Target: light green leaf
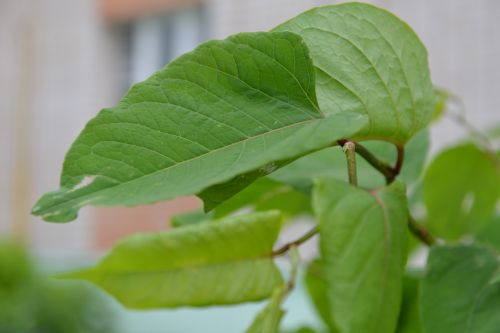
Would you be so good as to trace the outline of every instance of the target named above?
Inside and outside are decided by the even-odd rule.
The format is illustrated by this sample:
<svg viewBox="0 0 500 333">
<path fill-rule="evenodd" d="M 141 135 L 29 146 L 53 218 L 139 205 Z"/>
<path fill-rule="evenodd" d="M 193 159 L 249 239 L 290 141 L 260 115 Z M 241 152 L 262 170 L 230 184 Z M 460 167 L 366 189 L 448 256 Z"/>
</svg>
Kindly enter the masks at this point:
<svg viewBox="0 0 500 333">
<path fill-rule="evenodd" d="M 423 196 L 427 211 L 427 221 L 429 230 L 433 235 L 449 239 L 455 239 L 467 233 L 479 231 L 487 223 L 491 220 L 495 213 L 495 207 L 500 197 L 500 172 L 490 155 L 482 151 L 473 144 L 467 144 L 448 149 L 437 156 L 430 165 L 424 177 L 423 188 Z"/>
<path fill-rule="evenodd" d="M 320 251 L 325 264 L 325 276 L 328 286 L 327 295 L 331 305 L 330 317 L 340 332 L 366 332 L 389 333 L 395 331 L 401 303 L 403 273 L 406 260 L 407 224 L 408 213 L 403 183 L 396 182 L 389 186 L 378 191 L 368 192 L 332 178 L 322 178 L 317 181 L 313 195 L 313 206 L 319 222 L 320 238 Z"/>
<path fill-rule="evenodd" d="M 389 12 L 367 4 L 357 3 L 337 4 L 312 9 L 278 26 L 274 31 L 288 31 L 297 33 L 303 37 L 310 50 L 316 71 L 316 89 L 321 110 L 326 114 L 335 114 L 348 111 L 352 111 L 368 115 L 371 124 L 362 137 L 381 139 L 392 142 L 405 143 L 420 129 L 424 128 L 432 118 L 436 101 L 430 78 L 425 47 L 408 25 Z"/>
<path fill-rule="evenodd" d="M 500 281 L 498 281 L 499 264 L 497 258 L 485 247 L 474 245 L 463 245 L 454 247 L 436 247 L 432 249 L 428 261 L 428 272 L 422 283 L 421 297 L 422 315 L 422 323 L 425 333 L 447 332 L 452 333 L 497 333 L 500 326 Z"/>
<path fill-rule="evenodd" d="M 317 177 L 327 176 L 347 181 L 347 167 L 345 155 L 340 147 L 331 147 L 305 156 L 289 164 L 269 175 L 268 177 L 274 180 L 289 184 L 297 188 L 306 193 L 310 192 L 313 185 L 313 180 Z M 400 174 L 398 178 L 403 180 L 408 184 L 415 183 L 421 176 L 425 163 L 429 147 L 429 131 L 426 128 L 415 135 L 405 146 L 405 160 Z M 384 186 L 385 182 L 384 177 L 361 157 L 357 154 L 357 166 L 358 182 L 361 187 L 370 188 L 378 188 Z M 396 151 L 393 145 L 389 143 L 380 141 L 369 141 L 361 143 L 377 157 L 390 163 L 394 164 L 396 157 Z"/>
<path fill-rule="evenodd" d="M 260 300 L 271 296 L 274 289 L 283 283 L 281 275 L 271 257 L 272 248 L 281 227 L 281 217 L 278 212 L 272 211 L 229 218 L 219 221 L 181 228 L 165 233 L 146 234 L 133 236 L 119 243 L 96 267 L 78 272 L 61 275 L 61 277 L 89 280 L 115 297 L 124 305 L 131 308 L 167 308 L 183 306 L 202 306 L 239 303 Z"/>
<path fill-rule="evenodd" d="M 294 158 L 330 145 L 339 139 L 352 136 L 367 124 L 367 120 L 353 113 L 324 118 L 317 105 L 315 90 L 315 76 L 308 49 L 299 36 L 286 32 L 282 33 L 245 33 L 232 36 L 225 40 L 208 42 L 175 60 L 145 81 L 134 86 L 116 107 L 102 111 L 88 123 L 67 154 L 62 173 L 60 190 L 44 195 L 33 208 L 33 213 L 49 221 L 64 222 L 75 219 L 79 208 L 85 205 L 133 205 L 149 203 L 200 192 L 213 185 L 223 183 L 238 175 L 262 168 L 273 170 L 276 162 Z"/>
</svg>

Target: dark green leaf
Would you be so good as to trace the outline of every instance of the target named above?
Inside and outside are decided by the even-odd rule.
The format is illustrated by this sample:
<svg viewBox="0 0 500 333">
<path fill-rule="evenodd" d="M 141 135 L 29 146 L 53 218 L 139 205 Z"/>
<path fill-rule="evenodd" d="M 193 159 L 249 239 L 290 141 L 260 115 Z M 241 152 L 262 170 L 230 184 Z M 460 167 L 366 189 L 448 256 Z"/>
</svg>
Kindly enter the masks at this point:
<svg viewBox="0 0 500 333">
<path fill-rule="evenodd" d="M 419 286 L 421 278 L 420 274 L 412 273 L 408 273 L 404 276 L 403 283 L 403 298 L 396 331 L 398 333 L 422 333 L 420 316 L 419 297 Z"/>
<path fill-rule="evenodd" d="M 281 226 L 281 218 L 279 212 L 273 211 L 229 218 L 219 221 L 181 228 L 166 233 L 146 234 L 133 236 L 119 243 L 96 267 L 78 272 L 61 275 L 62 277 L 88 280 L 96 284 L 114 296 L 128 308 L 163 308 L 183 306 L 203 306 L 221 304 L 231 304 L 264 299 L 270 296 L 275 288 L 282 284 L 282 278 L 270 255 Z"/>
<path fill-rule="evenodd" d="M 389 12 L 367 4 L 357 3 L 347 3 L 338 5 L 319 7 L 305 12 L 275 28 L 275 31 L 289 31 L 297 33 L 303 37 L 310 50 L 316 71 L 316 89 L 321 110 L 326 114 L 335 114 L 347 111 L 352 111 L 368 115 L 370 119 L 370 126 L 364 134 L 364 138 L 377 138 L 392 142 L 405 143 L 420 129 L 424 128 L 432 118 L 435 105 L 435 95 L 430 79 L 425 47 L 408 25 Z"/>
<path fill-rule="evenodd" d="M 291 33 L 245 33 L 232 36 L 225 40 L 208 42 L 175 60 L 145 81 L 133 87 L 116 107 L 102 111 L 88 123 L 67 154 L 62 173 L 60 190 L 44 195 L 33 208 L 33 213 L 49 221 L 64 222 L 75 219 L 79 208 L 85 205 L 133 205 L 150 203 L 183 195 L 199 193 L 210 186 L 223 183 L 239 175 L 264 167 L 270 171 L 276 167 L 273 163 L 293 158 L 330 145 L 338 139 L 353 136 L 367 124 L 367 119 L 357 114 L 349 113 L 325 118 L 317 106 L 314 69 L 306 46 L 300 37 Z"/>
<path fill-rule="evenodd" d="M 313 205 L 320 225 L 320 251 L 325 264 L 325 275 L 328 286 L 327 294 L 331 305 L 330 318 L 340 332 L 395 332 L 402 297 L 402 281 L 406 257 L 407 225 L 407 211 L 404 185 L 398 182 L 378 191 L 369 192 L 334 179 L 324 178 L 317 181 L 314 192 Z"/>
<path fill-rule="evenodd" d="M 476 245 L 463 245 L 454 247 L 436 247 L 432 249 L 428 261 L 427 275 L 422 283 L 421 303 L 422 309 L 422 325 L 425 333 L 447 332 L 452 333 L 498 333 L 500 325 L 500 282 L 498 278 L 499 264 L 496 256 L 486 248 Z"/>
<path fill-rule="evenodd" d="M 437 156 L 430 165 L 424 177 L 423 190 L 423 196 L 427 211 L 427 221 L 429 230 L 433 235 L 449 239 L 455 239 L 467 233 L 478 231 L 491 220 L 495 212 L 495 207 L 500 197 L 500 171 L 489 154 L 482 151 L 472 144 L 467 144 L 448 149 Z"/>
</svg>

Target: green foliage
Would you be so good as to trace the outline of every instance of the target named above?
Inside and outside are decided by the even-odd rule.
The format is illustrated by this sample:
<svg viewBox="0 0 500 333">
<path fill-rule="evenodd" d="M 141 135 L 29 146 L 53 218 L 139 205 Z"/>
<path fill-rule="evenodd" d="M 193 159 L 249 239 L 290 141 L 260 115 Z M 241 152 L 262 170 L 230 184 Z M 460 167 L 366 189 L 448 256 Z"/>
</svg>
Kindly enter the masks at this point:
<svg viewBox="0 0 500 333">
<path fill-rule="evenodd" d="M 111 333 L 116 332 L 113 313 L 106 303 L 107 301 L 92 288 L 78 283 L 66 283 L 50 281 L 35 270 L 34 264 L 22 247 L 8 242 L 0 242 L 0 332 L 11 333 L 28 333 L 32 332 L 49 333 Z"/>
<path fill-rule="evenodd" d="M 35 206 L 33 212 L 48 221 L 65 222 L 76 218 L 77 210 L 84 205 L 135 205 L 173 198 L 177 196 L 198 193 L 210 186 L 226 181 L 238 175 L 261 168 L 268 174 L 276 168 L 275 162 L 296 157 L 330 145 L 338 139 L 351 136 L 365 126 L 366 118 L 347 113 L 325 118 L 316 103 L 313 68 L 306 46 L 297 35 L 286 33 L 245 33 L 236 35 L 222 41 L 211 41 L 180 57 L 142 83 L 135 85 L 115 108 L 103 110 L 90 121 L 67 153 L 61 178 L 61 190 L 44 195 Z"/>
<path fill-rule="evenodd" d="M 402 279 L 406 262 L 407 212 L 404 186 L 400 183 L 395 183 L 389 187 L 370 193 L 335 179 L 324 178 L 317 181 L 313 198 L 314 209 L 320 226 L 320 251 L 324 261 L 325 279 L 328 285 L 326 292 L 330 304 L 330 319 L 340 332 L 391 332 L 395 329 L 400 308 L 402 289 Z"/>
<path fill-rule="evenodd" d="M 276 27 L 272 32 L 244 33 L 203 44 L 175 60 L 143 82 L 134 86 L 116 107 L 103 110 L 87 124 L 66 155 L 59 190 L 42 196 L 32 211 L 47 221 L 66 222 L 75 219 L 80 208 L 86 205 L 135 205 L 195 194 L 204 201 L 204 210 L 178 215 L 170 221 L 176 228 L 169 232 L 137 235 L 122 241 L 93 268 L 59 275 L 64 278 L 89 280 L 108 292 L 127 307 L 140 309 L 220 305 L 271 299 L 253 321 L 246 333 L 278 333 L 286 296 L 293 290 L 298 264 L 296 248 L 318 232 L 321 257 L 309 264 L 304 279 L 311 301 L 318 313 L 329 333 L 387 333 L 496 332 L 500 326 L 500 263 L 490 249 L 500 249 L 500 221 L 497 208 L 500 196 L 500 153 L 494 150 L 498 129 L 483 133 L 471 127 L 462 114 L 459 119 L 475 139 L 440 153 L 426 169 L 430 120 L 447 116 L 446 102 L 452 95 L 431 85 L 425 48 L 409 26 L 390 13 L 367 4 L 351 3 L 312 9 Z M 16 286 L 34 285 L 28 263 L 0 252 L 0 316 L 7 313 L 17 319 L 34 310 L 30 295 L 52 295 L 56 292 L 32 292 L 37 288 L 23 288 L 17 310 L 4 306 L 16 298 Z M 299 215 L 317 219 L 316 227 L 298 239 L 273 250 L 283 222 Z M 407 254 L 418 247 L 417 240 L 430 247 L 430 255 L 424 277 L 405 270 Z M 285 284 L 273 258 L 292 253 L 290 280 Z M 358 154 L 357 162 L 346 156 L 340 146 L 348 142 Z M 73 294 L 64 290 L 56 308 L 61 312 Z M 83 306 L 70 308 L 77 312 L 87 309 L 84 296 L 75 294 Z M 295 333 L 318 333 L 317 328 L 301 327 Z M 31 321 L 11 320 L 8 324 L 30 325 Z M 408 206 L 418 213 L 418 222 L 411 215 Z M 468 242 L 450 248 L 447 242 Z M 348 173 L 360 181 L 348 183 Z"/>
<path fill-rule="evenodd" d="M 478 231 L 493 219 L 495 212 L 496 204 L 500 198 L 500 167 L 496 165 L 491 155 L 472 144 L 465 144 L 446 150 L 434 159 L 426 172 L 423 185 L 423 193 L 428 215 L 427 222 L 430 231 L 436 235 L 449 239 L 455 239 L 465 234 Z"/>
<path fill-rule="evenodd" d="M 462 245 L 453 247 L 436 247 L 431 251 L 428 262 L 428 271 L 423 281 L 421 297 L 422 307 L 422 321 L 424 333 L 444 332 L 459 332 L 492 333 L 497 332 L 500 325 L 500 294 L 499 263 L 495 254 L 484 247 L 476 245 Z"/>
<path fill-rule="evenodd" d="M 176 229 L 170 232 L 136 235 L 120 242 L 96 267 L 81 271 L 63 274 L 59 277 L 82 279 L 91 281 L 118 299 L 121 303 L 130 308 L 149 308 L 230 304 L 259 300 L 269 297 L 277 286 L 282 284 L 281 274 L 273 262 L 271 256 L 272 247 L 278 235 L 281 225 L 281 216 L 277 211 L 271 211 L 229 218 L 219 221 Z"/>
<path fill-rule="evenodd" d="M 413 31 L 403 22 L 391 13 L 369 5 L 358 3 L 349 3 L 333 6 L 320 7 L 308 11 L 278 26 L 274 31 L 292 31 L 302 36 L 310 51 L 316 70 L 316 89 L 320 108 L 327 115 L 350 111 L 368 115 L 370 120 L 370 125 L 361 137 L 383 139 L 390 142 L 405 143 L 420 129 L 425 127 L 433 115 L 435 100 L 428 69 L 426 50 Z"/>
</svg>

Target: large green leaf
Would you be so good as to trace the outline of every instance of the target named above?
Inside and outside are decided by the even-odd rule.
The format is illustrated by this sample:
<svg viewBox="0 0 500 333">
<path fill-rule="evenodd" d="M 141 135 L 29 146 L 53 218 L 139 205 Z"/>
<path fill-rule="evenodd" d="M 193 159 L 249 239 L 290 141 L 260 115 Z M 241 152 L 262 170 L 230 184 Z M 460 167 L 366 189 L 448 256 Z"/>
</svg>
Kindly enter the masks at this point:
<svg viewBox="0 0 500 333">
<path fill-rule="evenodd" d="M 408 215 L 404 187 L 399 181 L 378 191 L 369 192 L 332 178 L 323 178 L 317 181 L 313 195 L 313 206 L 319 220 L 320 234 L 320 249 L 324 263 L 325 278 L 328 285 L 327 293 L 331 306 L 331 318 L 340 333 L 363 332 L 391 333 L 395 331 L 401 302 L 402 290 L 402 281 L 406 257 L 407 222 Z"/>
<path fill-rule="evenodd" d="M 498 333 L 500 326 L 500 296 L 499 263 L 495 255 L 486 248 L 476 245 L 462 245 L 454 247 L 437 247 L 432 249 L 428 261 L 428 272 L 422 284 L 421 302 L 422 310 L 422 323 L 425 333 Z"/>
<path fill-rule="evenodd" d="M 310 50 L 316 71 L 316 87 L 320 108 L 326 114 L 335 114 L 347 111 L 352 111 L 369 115 L 370 125 L 364 136 L 403 144 L 418 131 L 427 125 L 431 119 L 434 111 L 435 97 L 429 74 L 426 49 L 409 26 L 392 14 L 384 10 L 367 4 L 357 3 L 337 4 L 312 9 L 278 26 L 274 31 L 289 31 L 297 33 L 303 37 Z"/>
<path fill-rule="evenodd" d="M 242 174 L 261 168 L 269 173 L 276 168 L 275 162 L 287 160 L 330 145 L 340 138 L 352 136 L 367 124 L 367 120 L 354 113 L 325 118 L 319 110 L 316 99 L 314 69 L 306 46 L 300 37 L 291 33 L 262 33 L 238 34 L 221 41 L 210 41 L 175 60 L 145 81 L 134 86 L 116 107 L 102 111 L 88 123 L 67 154 L 62 173 L 60 190 L 44 195 L 33 208 L 33 213 L 49 221 L 64 222 L 75 219 L 79 208 L 85 205 L 137 205 L 200 192 L 213 185 L 222 183 Z"/>
<path fill-rule="evenodd" d="M 479 231 L 483 227 L 494 217 L 496 205 L 500 197 L 500 168 L 496 166 L 492 156 L 472 144 L 466 144 L 448 149 L 436 157 L 430 165 L 424 177 L 423 190 L 424 201 L 427 209 L 428 227 L 431 233 L 437 236 L 451 239 L 455 239 L 466 233 Z"/>
<path fill-rule="evenodd" d="M 271 296 L 274 289 L 282 284 L 282 277 L 271 257 L 272 248 L 281 227 L 281 215 L 275 211 L 270 211 L 229 218 L 223 220 L 175 229 L 171 232 L 139 235 L 133 236 L 119 243 L 96 267 L 77 272 L 61 275 L 61 277 L 83 279 L 93 282 L 114 296 L 128 308 L 163 308 L 183 306 L 203 306 L 219 304 L 231 304 L 259 300 Z"/>
</svg>

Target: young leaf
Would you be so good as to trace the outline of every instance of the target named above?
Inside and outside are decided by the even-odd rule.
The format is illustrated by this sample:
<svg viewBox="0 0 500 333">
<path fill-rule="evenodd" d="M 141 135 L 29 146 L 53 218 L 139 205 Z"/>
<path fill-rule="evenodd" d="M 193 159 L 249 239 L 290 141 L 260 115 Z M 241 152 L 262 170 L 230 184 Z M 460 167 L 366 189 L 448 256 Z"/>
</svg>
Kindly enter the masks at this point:
<svg viewBox="0 0 500 333">
<path fill-rule="evenodd" d="M 172 227 L 184 227 L 189 225 L 193 225 L 201 223 L 211 221 L 213 213 L 206 213 L 200 210 L 195 210 L 187 213 L 178 214 L 172 217 L 170 222 Z"/>
<path fill-rule="evenodd" d="M 479 231 L 483 227 L 494 217 L 496 204 L 500 198 L 500 170 L 489 154 L 482 151 L 473 144 L 467 144 L 448 149 L 436 157 L 429 166 L 424 177 L 423 188 L 423 195 L 428 214 L 427 218 L 428 228 L 433 235 L 450 239 L 455 239 L 467 233 Z"/>
<path fill-rule="evenodd" d="M 368 192 L 332 178 L 322 178 L 317 181 L 313 195 L 313 206 L 319 222 L 320 238 L 320 251 L 325 264 L 324 270 L 327 287 L 327 296 L 330 302 L 330 318 L 340 332 L 374 332 L 387 333 L 395 331 L 401 302 L 402 290 L 402 281 L 406 257 L 407 220 L 408 216 L 404 187 L 402 183 L 397 182 L 376 192 Z"/>
<path fill-rule="evenodd" d="M 65 222 L 75 219 L 79 208 L 85 205 L 133 205 L 150 203 L 179 196 L 198 193 L 211 186 L 225 182 L 236 176 L 266 166 L 272 169 L 272 163 L 296 157 L 329 145 L 341 138 L 352 136 L 367 124 L 367 120 L 354 113 L 325 118 L 317 106 L 314 71 L 307 47 L 299 36 L 288 32 L 274 33 L 239 33 L 224 40 L 210 41 L 175 60 L 145 81 L 134 86 L 116 107 L 103 110 L 87 124 L 66 155 L 61 180 L 61 188 L 42 197 L 34 207 L 32 212 L 48 221 Z"/>
<path fill-rule="evenodd" d="M 435 95 L 430 79 L 425 47 L 408 25 L 389 12 L 367 4 L 357 3 L 337 4 L 312 9 L 278 26 L 274 31 L 288 31 L 297 33 L 303 37 L 310 50 L 316 71 L 316 87 L 320 108 L 326 114 L 335 114 L 347 111 L 353 111 L 368 115 L 370 120 L 370 125 L 363 137 L 382 139 L 390 142 L 405 143 L 420 129 L 424 128 L 432 118 L 435 105 Z"/>
<path fill-rule="evenodd" d="M 425 333 L 446 332 L 481 333 L 497 333 L 500 326 L 500 282 L 498 278 L 499 266 L 497 258 L 485 247 L 474 245 L 462 245 L 454 247 L 436 247 L 432 249 L 428 261 L 428 272 L 422 283 L 421 297 L 422 315 L 422 323 Z"/>
<path fill-rule="evenodd" d="M 165 233 L 146 234 L 133 236 L 119 243 L 96 267 L 77 272 L 64 274 L 60 277 L 89 280 L 108 292 L 129 308 L 167 308 L 183 306 L 201 306 L 239 303 L 260 300 L 271 296 L 274 289 L 283 283 L 281 275 L 271 256 L 272 248 L 280 229 L 281 217 L 277 210 L 229 218 L 220 221 L 203 223 L 195 226 L 188 226 Z"/>
</svg>

